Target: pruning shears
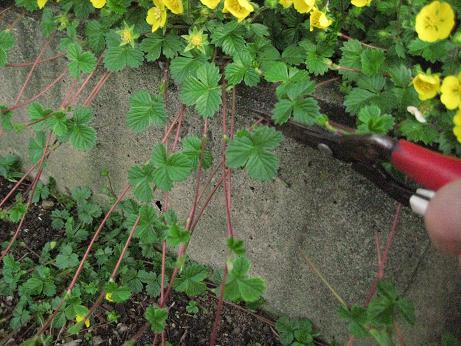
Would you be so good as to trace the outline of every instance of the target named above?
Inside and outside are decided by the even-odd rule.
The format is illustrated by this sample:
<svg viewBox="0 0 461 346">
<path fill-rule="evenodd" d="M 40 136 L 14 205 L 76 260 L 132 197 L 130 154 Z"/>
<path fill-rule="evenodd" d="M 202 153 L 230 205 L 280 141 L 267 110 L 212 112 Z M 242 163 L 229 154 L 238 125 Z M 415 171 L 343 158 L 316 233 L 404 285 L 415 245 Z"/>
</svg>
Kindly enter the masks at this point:
<svg viewBox="0 0 461 346">
<path fill-rule="evenodd" d="M 372 134 L 368 135 L 344 134 L 338 131 L 331 132 L 319 127 L 306 127 L 295 122 L 290 122 L 295 131 L 294 135 L 302 142 L 342 161 L 352 163 L 352 168 L 367 178 L 380 188 L 392 198 L 406 206 L 410 206 L 414 212 L 423 216 L 429 203 L 437 190 L 446 184 L 461 178 L 461 159 L 455 157 L 447 156 L 402 139 L 397 140 L 388 136 Z M 388 172 L 382 164 L 389 161 L 398 171 L 405 174 L 411 180 L 422 186 L 424 188 L 412 188 L 405 183 L 401 182 Z"/>
</svg>

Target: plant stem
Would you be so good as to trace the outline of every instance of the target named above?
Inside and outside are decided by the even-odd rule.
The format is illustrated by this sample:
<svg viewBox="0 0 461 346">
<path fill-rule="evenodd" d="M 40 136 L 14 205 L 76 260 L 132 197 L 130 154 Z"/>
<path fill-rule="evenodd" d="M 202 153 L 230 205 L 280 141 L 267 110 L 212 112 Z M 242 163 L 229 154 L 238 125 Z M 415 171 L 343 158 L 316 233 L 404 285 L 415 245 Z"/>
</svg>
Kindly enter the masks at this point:
<svg viewBox="0 0 461 346">
<path fill-rule="evenodd" d="M 345 301 L 336 291 L 329 283 L 323 275 L 317 268 L 313 262 L 313 261 L 308 258 L 304 253 L 301 253 L 308 266 L 310 266 L 319 277 L 321 280 L 328 288 L 341 305 L 342 305 L 348 309 L 348 305 Z"/>
<path fill-rule="evenodd" d="M 214 346 L 216 343 L 217 338 L 217 334 L 219 330 L 221 322 L 221 317 L 223 308 L 224 296 L 225 283 L 227 279 L 228 271 L 227 263 L 224 267 L 223 279 L 220 285 L 220 294 L 217 305 L 217 309 L 215 314 L 215 318 L 210 338 L 209 343 L 210 346 Z"/>
<path fill-rule="evenodd" d="M 359 41 L 362 46 L 374 49 L 381 49 L 385 51 L 385 49 L 375 46 Z M 348 40 L 352 40 L 355 39 L 343 33 L 338 33 L 338 37 L 339 36 L 344 39 Z"/>
<path fill-rule="evenodd" d="M 4 110 L 0 110 L 0 113 L 5 113 L 9 111 L 11 111 L 22 108 L 32 103 L 43 95 L 45 94 L 64 78 L 67 72 L 67 70 L 66 70 L 49 84 L 40 92 L 34 96 L 25 101 L 20 104 L 17 104 L 9 108 Z"/>
<path fill-rule="evenodd" d="M 24 93 L 27 87 L 36 68 L 37 67 L 41 57 L 50 44 L 53 39 L 54 39 L 55 35 L 55 33 L 53 33 L 50 38 L 46 41 L 42 47 L 29 72 L 24 83 L 19 92 L 14 103 L 16 106 Z"/>
<path fill-rule="evenodd" d="M 89 106 L 100 91 L 103 86 L 111 75 L 113 73 L 109 72 L 106 72 L 100 79 L 94 87 L 90 93 L 87 97 L 83 104 L 85 105 L 83 106 Z"/>
<path fill-rule="evenodd" d="M 64 53 L 60 53 L 55 55 L 44 59 L 40 59 L 37 63 L 37 65 L 38 65 L 51 61 L 55 60 L 64 56 L 66 55 Z M 20 68 L 32 66 L 35 63 L 33 62 L 29 62 L 27 63 L 18 63 L 16 64 L 12 63 L 5 65 L 5 67 L 12 68 Z"/>
</svg>

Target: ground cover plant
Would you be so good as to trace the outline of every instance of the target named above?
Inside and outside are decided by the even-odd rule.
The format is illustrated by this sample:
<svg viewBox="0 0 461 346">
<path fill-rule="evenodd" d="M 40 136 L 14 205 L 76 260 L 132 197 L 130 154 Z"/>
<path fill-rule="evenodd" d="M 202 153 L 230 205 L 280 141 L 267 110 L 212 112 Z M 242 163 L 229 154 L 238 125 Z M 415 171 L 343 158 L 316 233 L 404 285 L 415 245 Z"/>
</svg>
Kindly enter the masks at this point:
<svg viewBox="0 0 461 346">
<path fill-rule="evenodd" d="M 40 11 L 42 32 L 47 39 L 36 58 L 30 62 L 9 61 L 9 53 L 18 39 L 11 31 L 17 21 L 7 22 L 9 7 L 1 11 L 0 68 L 28 68 L 29 72 L 13 103 L 0 106 L 0 122 L 4 131 L 34 130 L 35 136 L 29 144 L 30 159 L 34 164 L 21 176 L 16 158 L 10 156 L 0 159 L 0 175 L 16 182 L 0 202 L 1 218 L 17 224 L 12 237 L 5 242 L 0 258 L 3 262 L 1 295 L 20 295 L 13 313 L 7 318 L 13 331 L 29 325 L 34 331 L 24 344 L 49 343 L 61 333 L 77 334 L 90 325 L 93 314 L 101 303 L 121 304 L 136 294 L 145 294 L 158 301 L 144 310 L 145 323 L 126 343 L 134 343 L 149 328 L 155 335 L 152 343 L 167 344 L 165 326 L 169 315 L 168 302 L 174 290 L 194 297 L 207 291 L 206 279 L 211 275 L 205 267 L 187 261 L 187 248 L 198 222 L 220 187 L 224 193 L 228 254 L 216 292 L 218 296 L 215 321 L 209 337 L 210 346 L 215 344 L 219 333 L 224 300 L 252 304 L 262 299 L 267 283 L 261 278 L 250 275 L 251 264 L 233 227 L 231 170 L 242 169 L 254 180 L 269 181 L 276 176 L 279 162 L 274 152 L 283 138 L 280 132 L 257 119 L 249 128 L 235 129 L 236 89 L 242 85 L 255 88 L 265 83 L 274 84 L 277 101 L 270 120 L 278 126 L 292 120 L 307 125 L 319 125 L 334 133 L 339 131 L 321 110 L 313 93 L 318 84 L 340 81 L 346 112 L 356 120 L 354 132 L 390 134 L 425 144 L 446 153 L 461 155 L 461 33 L 456 25 L 461 9 L 457 1 L 345 0 L 283 0 L 277 1 L 217 0 L 107 0 L 16 0 L 15 7 L 26 12 Z M 151 158 L 145 163 L 132 166 L 127 173 L 129 183 L 119 192 L 111 190 L 114 205 L 104 211 L 91 200 L 91 191 L 84 188 L 75 190 L 52 215 L 52 227 L 62 232 L 62 239 L 44 244 L 37 259 L 18 258 L 15 252 L 29 208 L 49 196 L 50 188 L 39 182 L 47 160 L 60 145 L 69 144 L 77 150 L 91 150 L 97 142 L 97 132 L 92 126 L 92 103 L 112 74 L 156 62 L 162 67 L 162 84 L 158 95 L 142 89 L 132 93 L 126 126 L 136 134 L 152 127 L 164 128 L 164 135 L 153 145 Z M 350 306 L 332 290 L 341 304 L 339 315 L 349 323 L 351 335 L 372 338 L 381 345 L 392 345 L 394 335 L 403 343 L 398 318 L 414 324 L 414 312 L 411 304 L 399 296 L 391 284 L 383 281 L 385 264 L 397 222 L 395 221 L 383 251 L 376 238 L 379 263 L 377 277 L 365 306 Z M 288 345 L 313 344 L 317 334 L 309 322 L 281 319 L 276 326 L 282 343 Z M 55 59 L 66 59 L 66 69 L 32 98 L 23 100 L 23 96 L 38 65 Z M 191 177 L 195 178 L 193 203 L 186 220 L 180 220 L 169 206 L 169 193 L 173 187 Z M 208 147 L 209 123 L 221 121 L 223 148 L 221 157 L 213 158 Z M 68 76 L 73 80 L 57 108 L 51 108 L 41 98 Z M 188 109 L 202 120 L 202 132 L 183 138 L 179 135 Z M 178 110 L 169 109 L 165 102 L 170 83 L 177 84 L 182 105 Z M 26 108 L 31 121 L 24 123 L 15 120 L 15 112 Z M 32 171 L 35 175 L 28 190 L 15 193 Z M 50 57 L 44 57 L 46 49 L 57 40 L 59 52 Z M 90 81 L 97 78 L 96 69 L 105 70 L 91 89 Z M 143 261 L 154 263 L 148 272 Z M 213 189 L 210 180 L 220 177 Z M 188 306 L 190 314 L 196 310 L 193 304 Z M 106 318 L 115 322 L 118 316 L 112 315 Z M 160 211 L 155 204 L 158 200 L 162 201 Z M 126 199 L 130 191 L 135 199 Z"/>
</svg>

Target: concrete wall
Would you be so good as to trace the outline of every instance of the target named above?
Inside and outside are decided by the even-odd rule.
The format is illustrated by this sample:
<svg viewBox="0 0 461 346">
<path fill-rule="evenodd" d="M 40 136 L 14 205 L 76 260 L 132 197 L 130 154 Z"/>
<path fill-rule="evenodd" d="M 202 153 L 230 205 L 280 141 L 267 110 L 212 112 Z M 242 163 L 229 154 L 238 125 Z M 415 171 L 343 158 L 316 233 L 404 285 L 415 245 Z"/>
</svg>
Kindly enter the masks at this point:
<svg viewBox="0 0 461 346">
<path fill-rule="evenodd" d="M 373 233 L 378 232 L 384 240 L 394 216 L 396 204 L 373 185 L 345 165 L 287 137 L 277 153 L 281 161 L 278 177 L 269 183 L 259 183 L 250 179 L 242 172 L 235 172 L 232 179 L 233 193 L 233 221 L 236 234 L 246 241 L 249 256 L 253 261 L 253 273 L 264 277 L 269 285 L 266 296 L 269 309 L 295 317 L 307 317 L 313 320 L 327 340 L 334 337 L 343 344 L 348 336 L 346 324 L 337 317 L 338 304 L 316 275 L 309 270 L 301 255 L 303 253 L 310 257 L 342 297 L 349 303 L 363 303 L 375 274 L 377 260 Z M 160 74 L 157 65 L 148 65 L 139 69 L 113 75 L 92 105 L 96 115 L 94 124 L 98 132 L 98 143 L 95 149 L 87 153 L 76 152 L 64 144 L 50 158 L 45 174 L 55 177 L 61 190 L 87 184 L 99 193 L 106 184 L 99 174 L 103 168 L 109 168 L 117 192 L 126 184 L 128 168 L 134 163 L 143 162 L 149 157 L 153 144 L 160 141 L 161 131 L 151 130 L 141 135 L 133 135 L 125 125 L 129 95 L 139 89 L 158 90 Z M 461 277 L 455 259 L 440 256 L 431 246 L 421 220 L 405 208 L 386 270 L 386 277 L 396 282 L 398 289 L 416 304 L 417 324 L 414 328 L 404 328 L 408 345 L 420 345 L 436 341 L 444 331 L 450 332 L 461 337 L 460 321 Z M 193 236 L 190 252 L 192 259 L 221 268 L 225 261 L 225 222 L 223 194 L 219 192 Z M 29 18 L 24 18 L 13 28 L 18 43 L 11 57 L 12 62 L 32 61 L 36 56 L 43 42 L 36 22 Z M 241 91 L 238 98 L 237 128 L 251 125 L 256 120 L 250 109 L 270 110 L 273 100 L 269 91 L 253 93 Z M 11 104 L 27 73 L 27 69 L 0 69 L 0 103 Z M 63 60 L 42 65 L 37 70 L 25 97 L 32 96 L 62 71 L 66 65 Z M 25 158 L 30 131 L 19 134 L 3 134 L 0 138 L 0 154 L 14 152 Z M 192 199 L 193 183 L 192 179 L 174 189 L 171 195 L 171 204 L 182 216 L 186 216 Z M 217 156 L 221 149 L 220 118 L 211 120 L 209 136 L 211 148 Z M 331 113 L 341 103 L 333 89 L 324 89 L 317 93 Z M 194 114 L 188 112 L 181 135 L 200 132 L 201 123 Z M 50 106 L 58 104 L 67 88 L 54 89 L 40 101 Z M 179 106 L 177 92 L 173 84 L 169 90 L 168 114 L 174 114 Z M 26 119 L 26 110 L 15 112 L 15 120 Z M 373 344 L 369 339 L 362 344 Z M 55 54 L 50 50 L 48 56 Z"/>
</svg>

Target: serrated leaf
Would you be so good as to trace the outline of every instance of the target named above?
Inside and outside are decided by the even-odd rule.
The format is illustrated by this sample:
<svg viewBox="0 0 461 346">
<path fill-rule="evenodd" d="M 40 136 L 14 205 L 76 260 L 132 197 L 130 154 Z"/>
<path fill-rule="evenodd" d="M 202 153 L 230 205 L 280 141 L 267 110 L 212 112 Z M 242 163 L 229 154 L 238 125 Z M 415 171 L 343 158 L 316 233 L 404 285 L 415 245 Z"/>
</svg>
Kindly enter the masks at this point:
<svg viewBox="0 0 461 346">
<path fill-rule="evenodd" d="M 282 99 L 276 103 L 272 112 L 272 120 L 273 118 L 275 124 L 280 125 L 285 123 L 289 120 L 292 115 L 293 109 L 294 104 L 292 100 Z"/>
<path fill-rule="evenodd" d="M 359 122 L 358 131 L 362 133 L 371 133 L 386 134 L 393 128 L 394 124 L 394 120 L 392 116 L 388 114 L 381 114 L 381 109 L 375 105 L 370 105 L 362 108 L 358 115 Z"/>
<path fill-rule="evenodd" d="M 371 76 L 379 74 L 382 70 L 384 66 L 385 60 L 385 56 L 383 51 L 379 49 L 365 49 L 361 54 L 361 58 L 362 72 L 367 75 Z"/>
<path fill-rule="evenodd" d="M 31 138 L 30 140 L 28 149 L 29 153 L 29 157 L 31 161 L 35 163 L 39 161 L 43 154 L 46 143 L 46 137 L 44 132 L 38 132 L 35 137 Z"/>
<path fill-rule="evenodd" d="M 177 246 L 181 244 L 187 244 L 190 238 L 190 232 L 185 229 L 181 226 L 177 224 L 173 224 L 171 225 L 170 225 L 167 231 L 167 235 L 166 239 L 169 246 Z"/>
<path fill-rule="evenodd" d="M 197 264 L 189 264 L 184 267 L 181 273 L 175 281 L 174 286 L 175 290 L 186 293 L 189 296 L 197 296 L 203 294 L 206 290 L 206 285 L 203 281 L 207 278 L 209 274 L 205 267 Z"/>
<path fill-rule="evenodd" d="M 153 196 L 152 188 L 152 184 L 154 181 L 154 177 L 153 175 L 154 169 L 151 164 L 146 164 L 148 165 L 140 166 L 136 165 L 131 167 L 128 172 L 128 177 L 129 183 L 133 189 L 133 192 L 136 198 L 144 202 L 148 202 L 152 200 Z"/>
<path fill-rule="evenodd" d="M 172 60 L 170 66 L 170 70 L 172 77 L 176 82 L 181 84 L 188 78 L 194 75 L 197 70 L 205 63 L 207 62 L 205 57 L 202 55 L 195 57 L 185 57 L 181 56 L 176 58 Z"/>
<path fill-rule="evenodd" d="M 259 180 L 271 180 L 276 174 L 279 162 L 278 159 L 272 152 L 280 143 L 282 139 L 282 135 L 275 129 L 263 126 L 258 126 L 252 133 L 246 132 L 239 133 L 229 144 L 226 153 L 226 163 L 231 168 L 238 168 L 242 167 L 246 169 L 250 177 Z"/>
<path fill-rule="evenodd" d="M 163 331 L 165 327 L 165 323 L 168 317 L 168 313 L 166 309 L 164 308 L 158 308 L 153 306 L 149 306 L 146 310 L 145 315 L 144 315 L 147 321 L 149 322 L 152 332 L 157 333 L 157 334 L 162 332 Z"/>
<path fill-rule="evenodd" d="M 237 55 L 246 50 L 246 43 L 243 37 L 244 28 L 236 22 L 230 22 L 223 25 L 219 25 L 214 28 L 211 35 L 212 41 L 211 43 L 217 46 L 222 48 L 225 54 L 232 56 Z"/>
<path fill-rule="evenodd" d="M 94 52 L 99 53 L 103 51 L 105 47 L 105 38 L 106 30 L 104 26 L 100 22 L 96 20 L 88 21 L 85 27 L 85 33 L 87 40 L 89 46 Z"/>
<path fill-rule="evenodd" d="M 149 34 L 143 40 L 141 43 L 140 47 L 145 54 L 146 52 L 146 60 L 150 62 L 156 61 L 160 56 L 162 48 L 163 41 L 164 39 L 162 35 L 158 32 L 153 33 Z"/>
<path fill-rule="evenodd" d="M 428 145 L 434 142 L 438 139 L 439 135 L 437 130 L 432 127 L 428 124 L 423 124 L 411 119 L 407 119 L 400 123 L 399 129 L 400 133 L 404 136 L 409 140 L 415 142 L 421 142 Z"/>
<path fill-rule="evenodd" d="M 14 37 L 12 33 L 8 30 L 2 30 L 4 31 L 0 31 L 0 50 L 7 52 L 13 47 L 14 43 Z"/>
<path fill-rule="evenodd" d="M 249 277 L 248 272 L 250 268 L 250 263 L 248 259 L 242 256 L 235 259 L 232 263 L 225 286 L 224 297 L 227 299 L 234 301 L 242 300 L 246 302 L 253 302 L 260 299 L 266 288 L 264 280 L 258 277 Z"/>
<path fill-rule="evenodd" d="M 376 94 L 364 89 L 358 88 L 354 88 L 345 98 L 344 104 L 346 108 L 346 111 L 353 114 L 357 114 L 363 106 L 366 106 L 370 100 L 376 96 Z"/>
<path fill-rule="evenodd" d="M 218 68 L 213 64 L 205 63 L 196 71 L 196 75 L 188 77 L 184 82 L 181 91 L 181 99 L 185 104 L 190 106 L 194 105 L 196 110 L 204 118 L 213 116 L 218 111 L 221 104 L 221 89 L 218 83 L 221 77 Z"/>
<path fill-rule="evenodd" d="M 104 61 L 105 66 L 109 71 L 114 72 L 119 72 L 128 67 L 133 68 L 137 68 L 141 66 L 143 62 L 144 58 L 144 54 L 140 49 L 136 47 L 134 48 L 129 45 L 125 45 L 121 46 L 114 46 L 109 48 L 105 56 Z"/>
<path fill-rule="evenodd" d="M 104 291 L 106 292 L 106 299 L 112 302 L 117 303 L 121 303 L 127 301 L 131 296 L 131 291 L 128 287 L 124 286 L 119 286 L 114 282 L 110 282 L 105 285 Z"/>
<path fill-rule="evenodd" d="M 211 167 L 213 159 L 210 151 L 203 148 L 202 150 L 202 141 L 199 137 L 195 136 L 188 136 L 181 141 L 183 148 L 182 153 L 190 160 L 192 164 L 192 168 L 197 169 L 200 158 L 202 160 L 201 165 L 203 169 L 207 169 Z"/>
<path fill-rule="evenodd" d="M 80 45 L 76 44 L 71 44 L 67 46 L 67 57 L 69 61 L 68 67 L 70 75 L 75 78 L 79 78 L 82 73 L 88 73 L 94 70 L 97 61 L 95 56 L 90 52 L 84 52 Z"/>
<path fill-rule="evenodd" d="M 267 81 L 275 83 L 276 82 L 284 82 L 288 80 L 289 78 L 288 72 L 288 68 L 286 64 L 282 62 L 273 62 L 272 64 L 268 65 L 267 66 L 265 71 L 264 72 L 264 76 Z"/>
<path fill-rule="evenodd" d="M 173 183 L 183 181 L 191 174 L 192 162 L 187 157 L 187 156 L 180 152 L 169 155 L 164 144 L 159 144 L 154 147 L 151 159 L 151 163 L 154 168 L 154 170 L 152 174 L 154 183 L 163 191 L 170 191 L 173 186 Z"/>
<path fill-rule="evenodd" d="M 312 125 L 316 123 L 316 121 L 320 116 L 320 108 L 317 101 L 313 98 L 309 97 L 296 102 L 293 107 L 293 118 L 294 120 L 303 124 Z"/>
<path fill-rule="evenodd" d="M 156 95 L 152 96 L 146 91 L 139 91 L 130 98 L 130 109 L 127 115 L 127 123 L 129 128 L 135 132 L 142 132 L 150 126 L 160 127 L 164 125 L 167 119 L 164 102 L 161 97 Z"/>
</svg>

